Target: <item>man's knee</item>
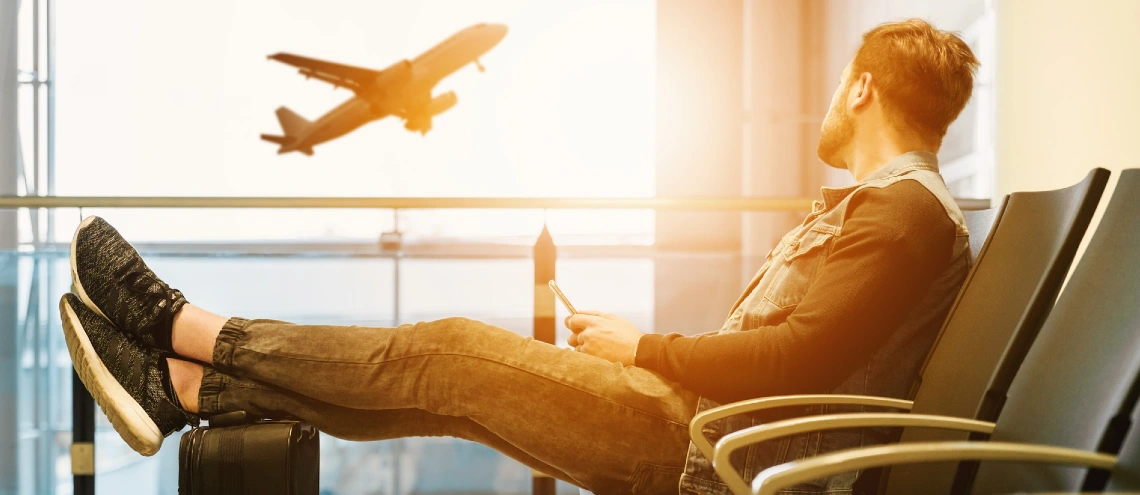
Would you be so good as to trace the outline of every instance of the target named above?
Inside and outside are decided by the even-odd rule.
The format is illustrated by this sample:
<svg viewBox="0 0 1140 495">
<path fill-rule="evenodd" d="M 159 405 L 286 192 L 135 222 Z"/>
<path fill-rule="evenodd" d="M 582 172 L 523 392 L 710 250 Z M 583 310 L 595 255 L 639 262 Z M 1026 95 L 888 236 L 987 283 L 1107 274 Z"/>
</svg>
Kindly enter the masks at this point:
<svg viewBox="0 0 1140 495">
<path fill-rule="evenodd" d="M 422 339 L 431 339 L 436 342 L 447 342 L 463 348 L 475 343 L 485 342 L 494 335 L 503 332 L 509 332 L 489 324 L 463 317 L 451 317 L 438 320 L 416 323 L 415 328 L 416 337 Z"/>
<path fill-rule="evenodd" d="M 464 317 L 457 317 L 451 317 L 440 319 L 430 323 L 443 327 L 457 328 L 475 325 L 484 325 L 480 322 Z"/>
</svg>

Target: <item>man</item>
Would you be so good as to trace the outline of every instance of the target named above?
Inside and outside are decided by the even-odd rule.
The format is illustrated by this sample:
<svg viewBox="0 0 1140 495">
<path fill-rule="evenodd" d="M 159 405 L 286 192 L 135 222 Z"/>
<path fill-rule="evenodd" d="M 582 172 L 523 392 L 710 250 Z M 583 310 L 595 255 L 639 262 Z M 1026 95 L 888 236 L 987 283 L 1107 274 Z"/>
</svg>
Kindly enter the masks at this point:
<svg viewBox="0 0 1140 495">
<path fill-rule="evenodd" d="M 71 246 L 74 293 L 65 296 L 60 306 L 68 345 L 78 373 L 126 442 L 145 456 L 157 452 L 164 436 L 199 418 L 241 409 L 263 417 L 300 417 L 333 436 L 358 440 L 447 435 L 482 442 L 542 472 L 602 494 L 728 493 L 706 459 L 690 445 L 686 429 L 695 413 L 720 403 L 781 394 L 842 392 L 904 398 L 967 271 L 967 231 L 938 171 L 935 157 L 947 128 L 969 100 L 977 61 L 963 41 L 918 19 L 874 28 L 842 75 L 823 126 L 817 154 L 827 164 L 850 171 L 857 185 L 823 191 L 812 212 L 775 247 L 718 332 L 692 337 L 644 334 L 622 317 L 587 311 L 567 319 L 574 351 L 540 343 L 482 323 L 456 318 L 391 328 L 312 326 L 220 316 L 193 305 L 153 274 L 131 246 L 106 222 L 94 216 L 81 222 Z M 879 432 L 829 431 L 753 446 L 736 463 L 748 476 L 774 464 L 820 452 L 886 441 Z M 798 488 L 805 492 L 846 492 L 854 483 L 854 473 Z M 708 432 L 712 439 L 771 417 L 734 417 Z"/>
</svg>

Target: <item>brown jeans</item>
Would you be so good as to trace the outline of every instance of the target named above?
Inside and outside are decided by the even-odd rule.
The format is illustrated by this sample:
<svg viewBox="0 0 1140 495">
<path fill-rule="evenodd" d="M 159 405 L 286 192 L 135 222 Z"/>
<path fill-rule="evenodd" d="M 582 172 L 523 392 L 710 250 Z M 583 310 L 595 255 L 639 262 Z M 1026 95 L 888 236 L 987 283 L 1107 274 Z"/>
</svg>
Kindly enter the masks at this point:
<svg viewBox="0 0 1140 495">
<path fill-rule="evenodd" d="M 198 398 L 202 417 L 241 409 L 266 418 L 299 418 L 336 437 L 362 441 L 414 436 L 452 436 L 485 444 L 539 471 L 600 494 L 676 494 L 689 443 L 687 426 L 696 409 L 698 396 L 651 372 L 545 344 L 497 327 L 459 317 L 391 328 L 298 325 L 276 321 L 233 318 L 225 325 L 215 344 L 212 366 L 207 366 Z"/>
</svg>

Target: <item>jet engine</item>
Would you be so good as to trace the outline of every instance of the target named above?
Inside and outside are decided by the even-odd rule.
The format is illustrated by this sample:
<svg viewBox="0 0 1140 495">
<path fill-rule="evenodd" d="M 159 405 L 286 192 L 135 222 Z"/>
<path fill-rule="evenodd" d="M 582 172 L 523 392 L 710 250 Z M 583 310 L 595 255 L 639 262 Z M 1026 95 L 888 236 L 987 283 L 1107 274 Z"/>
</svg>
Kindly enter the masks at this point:
<svg viewBox="0 0 1140 495">
<path fill-rule="evenodd" d="M 426 135 L 426 133 L 432 129 L 432 118 L 429 116 L 422 116 L 418 115 L 416 116 L 410 117 L 406 120 L 404 128 L 408 130 L 421 133 L 421 135 Z"/>
<path fill-rule="evenodd" d="M 410 131 L 419 132 L 424 135 L 432 129 L 432 118 L 448 110 L 456 105 L 458 100 L 454 92 L 448 92 L 435 97 L 430 101 L 421 109 L 413 113 L 406 119 L 405 128 Z"/>
<path fill-rule="evenodd" d="M 425 107 L 423 113 L 429 116 L 436 116 L 448 110 L 457 104 L 457 97 L 454 92 L 450 91 L 433 98 Z"/>
</svg>

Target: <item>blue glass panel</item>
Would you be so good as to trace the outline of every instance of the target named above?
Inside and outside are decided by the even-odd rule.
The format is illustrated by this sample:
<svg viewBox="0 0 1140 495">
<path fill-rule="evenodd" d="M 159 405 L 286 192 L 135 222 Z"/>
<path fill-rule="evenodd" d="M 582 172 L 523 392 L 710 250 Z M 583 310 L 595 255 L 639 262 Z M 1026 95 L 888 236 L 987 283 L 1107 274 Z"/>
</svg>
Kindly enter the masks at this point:
<svg viewBox="0 0 1140 495">
<path fill-rule="evenodd" d="M 349 256 L 338 254 L 274 255 L 156 253 L 146 255 L 149 264 L 172 285 L 184 291 L 193 303 L 222 314 L 281 319 L 303 323 L 382 325 L 459 315 L 474 317 L 526 335 L 532 332 L 533 276 L 531 259 L 397 259 L 386 256 Z M 19 495 L 72 493 L 69 451 L 71 432 L 71 364 L 61 333 L 57 303 L 71 285 L 66 252 L 0 253 L 0 410 L 0 433 L 0 450 L 16 455 L 0 457 L 0 473 L 12 473 L 0 488 Z M 373 442 L 353 442 L 322 436 L 321 494 L 530 494 L 531 470 L 483 445 L 451 438 L 411 438 Z M 645 258 L 570 258 L 558 262 L 559 281 L 576 304 L 627 316 L 648 332 L 652 330 L 653 260 Z M 165 447 L 154 457 L 141 457 L 124 444 L 101 413 L 97 413 L 96 455 L 98 493 L 176 494 L 178 433 L 166 439 Z M 559 494 L 577 494 L 577 488 L 559 483 Z M 566 330 L 558 334 L 564 346 Z"/>
</svg>

